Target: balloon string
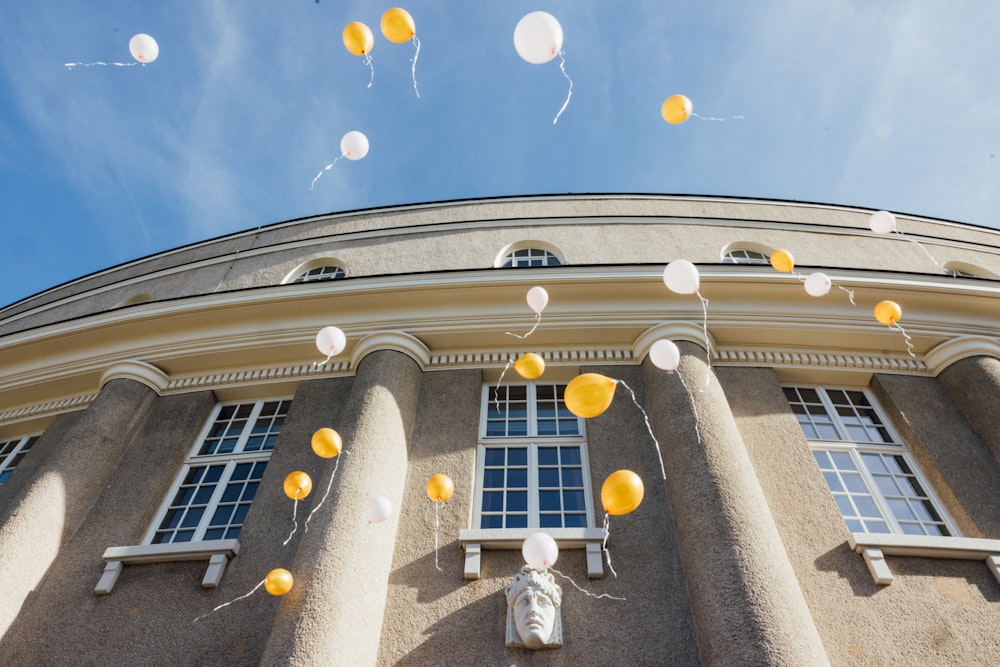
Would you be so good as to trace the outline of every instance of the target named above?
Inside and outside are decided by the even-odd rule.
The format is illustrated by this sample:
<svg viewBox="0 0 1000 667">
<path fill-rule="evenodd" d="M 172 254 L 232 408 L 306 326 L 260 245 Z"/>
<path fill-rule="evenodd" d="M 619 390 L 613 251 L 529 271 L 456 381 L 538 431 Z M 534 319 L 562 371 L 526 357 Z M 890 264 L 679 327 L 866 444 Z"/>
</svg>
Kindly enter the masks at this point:
<svg viewBox="0 0 1000 667">
<path fill-rule="evenodd" d="M 744 119 L 745 117 L 741 115 L 731 116 L 727 118 L 723 117 L 715 117 L 701 116 L 691 111 L 690 116 L 697 118 L 701 120 L 723 122 L 727 120 L 731 120 Z"/>
<path fill-rule="evenodd" d="M 559 54 L 561 62 L 560 63 L 560 69 L 563 75 L 569 82 L 569 87 L 567 97 L 559 111 L 556 115 L 553 121 L 553 125 L 555 125 L 561 115 L 568 105 L 572 94 L 573 85 L 573 81 L 566 72 L 565 67 L 565 61 L 564 52 L 560 50 Z"/>
<path fill-rule="evenodd" d="M 500 414 L 501 410 L 499 395 L 499 391 L 504 377 L 508 369 L 513 365 L 513 361 L 509 359 L 506 365 L 501 374 L 496 387 L 494 391 L 494 396 L 496 411 Z"/>
<path fill-rule="evenodd" d="M 298 498 L 300 491 L 296 490 L 294 501 L 293 510 L 293 528 L 291 532 L 288 537 L 283 543 L 283 546 L 287 545 L 296 531 L 298 526 L 296 518 L 298 501 Z"/>
<path fill-rule="evenodd" d="M 847 293 L 851 304 L 855 306 L 857 305 L 854 298 L 854 291 L 839 285 L 835 285 L 840 289 Z"/>
<path fill-rule="evenodd" d="M 374 76 L 373 59 L 371 54 L 367 54 L 363 62 L 365 65 L 369 66 L 371 72 L 370 81 L 367 87 L 369 89 L 373 86 Z"/>
<path fill-rule="evenodd" d="M 308 532 L 308 524 L 315 512 L 318 511 L 326 500 L 330 493 L 332 488 L 332 484 L 340 463 L 341 457 L 338 455 L 335 465 L 335 467 L 331 474 L 325 494 L 318 505 L 312 509 L 304 524 L 304 532 Z M 345 450 L 342 454 L 350 454 L 350 452 Z"/>
<path fill-rule="evenodd" d="M 698 292 L 695 293 L 701 301 L 703 308 L 703 330 L 706 347 L 706 360 L 708 367 L 708 371 L 706 374 L 705 388 L 709 386 L 711 379 L 712 359 L 713 353 L 707 329 L 707 319 L 708 313 L 707 309 L 709 301 Z"/>
<path fill-rule="evenodd" d="M 890 329 L 898 330 L 903 335 L 907 348 L 908 352 L 910 356 L 916 358 L 911 338 L 898 322 L 892 322 L 888 325 Z"/>
<path fill-rule="evenodd" d="M 607 543 L 609 536 L 609 514 L 605 511 L 604 526 L 604 534 L 602 544 L 602 550 L 605 555 L 606 561 L 609 568 L 613 575 L 617 578 L 617 574 L 612 566 L 610 553 L 607 547 Z"/>
<path fill-rule="evenodd" d="M 664 466 L 660 447 L 658 441 L 653 432 L 647 413 L 639 403 L 633 390 L 622 380 L 615 380 L 616 384 L 620 384 L 626 388 L 630 394 L 634 404 L 642 413 L 649 433 L 655 445 L 661 469 L 662 476 L 664 480 L 666 479 Z"/>
<path fill-rule="evenodd" d="M 99 62 L 85 63 L 80 62 L 76 63 L 65 63 L 65 67 L 69 69 L 78 66 L 84 67 L 103 66 L 107 66 L 126 67 L 135 66 L 140 64 L 145 65 L 145 63 L 129 62 L 131 63 L 113 62 L 107 62 L 97 61 Z"/>
<path fill-rule="evenodd" d="M 266 578 L 258 583 L 251 591 L 226 603 L 219 605 L 207 613 L 199 616 L 194 619 L 193 622 L 197 622 L 202 619 L 215 612 L 240 600 L 247 598 L 259 589 L 259 588 L 265 584 Z"/>
<path fill-rule="evenodd" d="M 613 596 L 606 594 L 595 594 L 579 586 L 573 579 L 552 567 L 547 568 L 561 577 L 569 581 L 576 589 L 585 594 L 596 599 L 606 598 L 625 602 L 626 598 Z"/>
<path fill-rule="evenodd" d="M 682 374 L 678 371 L 677 375 L 689 398 L 693 414 L 695 418 L 695 428 L 697 441 L 700 446 L 702 442 L 700 430 L 700 420 L 694 398 L 692 393 L 685 382 Z"/>
<path fill-rule="evenodd" d="M 334 161 L 328 164 L 319 171 L 312 181 L 309 188 L 311 192 L 315 184 L 322 175 L 326 171 L 330 170 L 339 159 L 346 155 L 342 153 L 341 155 L 334 159 Z M 328 357 L 327 360 L 328 362 L 330 357 Z"/>
<path fill-rule="evenodd" d="M 434 500 L 435 512 L 435 566 L 438 571 L 443 571 L 439 564 L 438 560 L 439 538 L 439 507 L 440 503 Z"/>
<path fill-rule="evenodd" d="M 947 268 L 938 261 L 923 245 L 907 236 L 894 228 L 893 233 L 899 236 L 899 237 L 912 243 L 922 250 L 929 259 L 940 269 L 952 277 L 957 277 L 957 272 Z"/>
<path fill-rule="evenodd" d="M 539 326 L 541 318 L 541 311 L 536 314 L 536 319 L 534 324 L 530 330 L 526 333 L 522 335 L 511 332 L 505 332 L 506 335 L 510 335 L 520 339 L 524 339 L 531 335 L 537 328 Z"/>
<path fill-rule="evenodd" d="M 411 70 L 414 90 L 419 100 L 420 96 L 417 86 L 415 71 L 416 65 L 420 50 L 420 41 L 415 35 L 412 40 L 416 47 L 415 54 L 412 60 L 412 66 Z"/>
</svg>

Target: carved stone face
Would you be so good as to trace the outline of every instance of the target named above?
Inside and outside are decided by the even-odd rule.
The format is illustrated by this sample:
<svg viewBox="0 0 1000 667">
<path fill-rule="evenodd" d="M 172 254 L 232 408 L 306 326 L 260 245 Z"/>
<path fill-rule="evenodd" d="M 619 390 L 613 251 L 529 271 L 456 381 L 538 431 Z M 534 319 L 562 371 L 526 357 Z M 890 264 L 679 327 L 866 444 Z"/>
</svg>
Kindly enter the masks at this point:
<svg viewBox="0 0 1000 667">
<path fill-rule="evenodd" d="M 556 608 L 551 598 L 537 585 L 529 585 L 524 587 L 515 600 L 513 608 L 516 629 L 525 647 L 530 648 L 540 648 L 549 642 L 552 633 L 556 612 Z"/>
</svg>

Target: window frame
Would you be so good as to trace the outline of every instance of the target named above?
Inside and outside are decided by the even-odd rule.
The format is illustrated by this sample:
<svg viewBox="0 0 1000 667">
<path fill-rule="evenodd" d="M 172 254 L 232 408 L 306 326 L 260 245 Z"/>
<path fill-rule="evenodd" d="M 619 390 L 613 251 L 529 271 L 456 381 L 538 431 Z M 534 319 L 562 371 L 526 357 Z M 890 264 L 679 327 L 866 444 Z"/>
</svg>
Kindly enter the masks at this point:
<svg viewBox="0 0 1000 667">
<path fill-rule="evenodd" d="M 495 403 L 494 391 L 499 387 L 485 383 L 482 388 L 479 438 L 477 445 L 472 520 L 473 530 L 499 535 L 513 531 L 534 530 L 584 530 L 593 527 L 595 519 L 590 464 L 584 419 L 571 415 L 576 422 L 576 434 L 538 435 L 538 386 L 556 387 L 557 421 L 563 418 L 557 407 L 564 404 L 560 396 L 559 388 L 565 389 L 565 383 L 553 382 L 529 382 L 503 385 L 509 387 L 526 387 L 526 407 L 527 431 L 525 435 L 488 435 L 490 407 Z M 483 518 L 484 482 L 487 468 L 486 461 L 487 450 L 513 447 L 527 449 L 527 506 L 524 512 L 504 508 L 498 511 L 487 510 L 487 516 L 501 516 L 504 524 L 511 515 L 526 515 L 527 527 L 498 527 L 482 528 Z M 580 516 L 579 510 L 543 510 L 541 506 L 541 490 L 559 492 L 564 501 L 563 492 L 582 490 L 584 507 L 582 511 L 584 526 L 540 527 L 542 515 L 561 517 L 560 524 L 565 524 L 567 516 Z M 560 463 L 553 465 L 539 462 L 539 449 L 548 447 L 573 447 L 579 449 L 582 482 L 580 486 L 564 484 L 562 471 L 576 466 Z M 554 467 L 560 471 L 558 486 L 541 486 L 540 470 Z"/>
<path fill-rule="evenodd" d="M 195 544 L 223 539 L 236 539 L 245 524 L 245 517 L 237 524 L 230 523 L 232 517 L 222 526 L 223 536 L 206 538 L 212 520 L 233 480 L 233 475 L 239 465 L 249 463 L 251 467 L 247 474 L 244 487 L 235 501 L 227 500 L 225 504 L 234 504 L 234 515 L 242 504 L 246 504 L 248 513 L 254 501 L 274 448 L 273 444 L 267 448 L 267 440 L 273 436 L 276 441 L 282 431 L 292 401 L 291 396 L 243 401 L 224 402 L 217 404 L 201 430 L 175 479 L 161 504 L 142 541 L 142 545 L 172 545 Z M 223 468 L 210 496 L 204 503 L 204 508 L 190 540 L 175 540 L 184 518 L 178 520 L 178 525 L 171 527 L 164 526 L 165 519 L 172 510 L 180 511 L 183 518 L 195 504 L 194 498 L 183 504 L 175 504 L 184 485 L 191 487 L 190 472 L 196 468 L 205 468 L 194 484 L 195 493 L 206 485 L 200 482 L 211 468 L 220 464 Z M 219 423 L 220 414 L 228 407 L 238 407 L 252 405 L 231 451 L 198 453 L 207 446 L 215 428 Z M 265 438 L 260 449 L 246 449 L 253 436 L 260 435 L 257 428 L 265 405 L 277 403 L 275 415 L 264 416 L 273 420 L 280 415 L 281 427 L 275 432 L 270 424 L 265 432 Z M 247 502 L 244 497 L 245 487 L 256 481 L 252 497 Z M 264 463 L 258 478 L 251 477 L 259 463 Z M 156 541 L 160 533 L 170 534 L 168 541 Z M 219 438 L 220 444 L 227 439 Z M 230 430 L 224 429 L 225 436 Z"/>
<path fill-rule="evenodd" d="M 321 264 L 307 268 L 296 273 L 289 283 L 296 284 L 302 284 L 316 282 L 345 279 L 347 276 L 346 271 L 342 266 L 334 264 Z"/>
<path fill-rule="evenodd" d="M 24 435 L 24 436 L 7 439 L 0 442 L 0 452 L 5 447 L 15 442 L 16 443 L 11 450 L 4 454 L 0 454 L 0 485 L 3 485 L 6 481 L 13 473 L 24 457 L 36 443 L 41 435 Z"/>
<path fill-rule="evenodd" d="M 723 264 L 765 266 L 771 264 L 768 254 L 759 249 L 738 247 L 725 250 L 722 254 L 721 260 Z M 737 253 L 741 253 L 745 256 L 737 257 L 733 256 Z M 752 253 L 754 255 L 759 255 L 759 257 L 752 257 L 746 256 Z"/>
<path fill-rule="evenodd" d="M 834 501 L 845 525 L 851 533 L 859 536 L 904 535 L 923 537 L 960 537 L 961 533 L 945 507 L 879 403 L 866 388 L 855 387 L 795 384 L 781 384 L 785 399 L 797 421 L 826 487 Z M 883 441 L 866 440 L 850 437 L 849 426 L 837 409 L 837 405 L 829 395 L 829 391 L 856 392 L 863 396 L 878 423 L 872 422 L 861 428 L 882 434 Z M 786 390 L 794 390 L 801 399 L 800 389 L 815 391 L 825 412 L 825 424 L 832 426 L 837 439 L 822 437 L 809 437 L 787 394 Z M 878 519 L 861 515 L 854 501 L 854 497 L 862 494 L 843 483 L 841 473 L 846 471 L 836 466 L 830 469 L 823 467 L 817 455 L 820 451 L 833 463 L 833 453 L 847 453 L 863 484 L 865 493 L 875 505 L 880 515 Z M 898 488 L 898 479 L 911 479 L 912 495 L 899 494 L 899 498 L 906 502 L 912 512 L 911 502 L 929 503 L 931 512 L 924 504 L 924 510 L 930 518 L 924 519 L 914 512 L 916 519 L 900 518 L 877 480 L 878 476 L 889 477 Z M 884 456 L 897 457 L 903 464 L 898 474 L 890 470 L 885 473 L 871 469 L 865 455 L 876 455 L 882 460 Z M 839 496 L 845 496 L 856 513 L 846 517 Z M 872 531 L 866 524 L 871 522 L 882 522 L 888 528 L 884 531 Z M 831 487 L 827 474 L 835 475 L 842 488 L 838 491 Z M 904 525 L 918 525 L 923 532 L 917 533 L 906 531 Z M 927 534 L 926 526 L 937 526 L 941 534 Z M 851 400 L 850 407 L 857 409 L 859 405 Z M 857 531 L 852 524 L 861 525 Z"/>
</svg>

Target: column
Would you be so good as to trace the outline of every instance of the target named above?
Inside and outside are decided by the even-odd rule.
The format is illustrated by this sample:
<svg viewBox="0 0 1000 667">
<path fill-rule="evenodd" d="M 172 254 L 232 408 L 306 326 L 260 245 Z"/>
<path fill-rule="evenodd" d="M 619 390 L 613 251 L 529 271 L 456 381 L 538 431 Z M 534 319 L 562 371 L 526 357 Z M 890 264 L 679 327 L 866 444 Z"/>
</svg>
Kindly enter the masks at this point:
<svg viewBox="0 0 1000 667">
<path fill-rule="evenodd" d="M 1000 360 L 987 356 L 977 356 L 960 360 L 950 365 L 937 376 L 954 402 L 996 458 L 1000 461 Z"/>
<path fill-rule="evenodd" d="M 146 416 L 156 396 L 154 390 L 135 380 L 119 378 L 105 384 L 96 398 L 67 431 L 33 481 L 4 509 L 0 519 L 0 580 L 4 582 L 3 594 L 0 598 L 0 634 L 6 631 L 17 616 L 26 598 L 39 584 L 66 541 L 74 534 L 109 481 L 128 445 Z"/>
<path fill-rule="evenodd" d="M 273 625 L 261 664 L 272 665 L 376 665 L 402 498 L 406 480 L 409 436 L 414 422 L 421 377 L 419 365 L 404 353 L 388 350 L 373 351 L 360 362 L 348 401 L 341 413 L 340 424 L 332 425 L 342 436 L 345 444 L 331 496 L 311 520 L 309 531 L 302 538 L 291 570 L 296 584 L 283 601 Z M 394 508 L 392 517 L 382 524 L 367 525 L 365 509 L 370 498 L 377 495 L 389 496 Z M 324 481 L 336 462 L 331 458 L 324 471 Z"/>
<path fill-rule="evenodd" d="M 673 513 L 681 559 L 702 660 L 705 665 L 828 665 L 828 660 L 723 391 L 705 360 L 704 349 L 689 343 L 681 343 L 682 359 L 677 375 L 655 368 L 647 357 L 643 365 L 651 423 L 661 444 L 667 478 L 666 489 Z"/>
</svg>

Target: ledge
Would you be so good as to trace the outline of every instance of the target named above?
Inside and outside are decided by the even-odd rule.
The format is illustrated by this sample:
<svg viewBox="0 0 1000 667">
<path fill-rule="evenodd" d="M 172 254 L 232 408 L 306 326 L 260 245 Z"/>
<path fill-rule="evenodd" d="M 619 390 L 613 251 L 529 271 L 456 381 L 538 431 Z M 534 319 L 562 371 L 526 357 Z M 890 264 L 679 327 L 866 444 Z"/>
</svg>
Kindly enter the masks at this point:
<svg viewBox="0 0 1000 667">
<path fill-rule="evenodd" d="M 194 542 L 113 547 L 107 548 L 102 557 L 105 562 L 105 569 L 95 589 L 95 594 L 103 595 L 111 592 L 124 566 L 137 564 L 208 560 L 209 564 L 201 585 L 206 588 L 214 588 L 218 586 L 230 558 L 234 557 L 239 553 L 240 545 L 238 539 L 226 539 Z"/>
<path fill-rule="evenodd" d="M 468 529 L 460 531 L 459 541 L 466 554 L 464 573 L 466 579 L 480 579 L 481 550 L 515 550 L 520 549 L 525 539 L 536 532 L 544 532 L 554 538 L 560 549 L 586 549 L 588 578 L 603 578 L 604 574 L 601 550 L 605 535 L 604 529 L 596 528 L 520 528 L 516 529 Z"/>
<path fill-rule="evenodd" d="M 984 560 L 999 583 L 1000 581 L 1000 540 L 957 537 L 885 534 L 851 533 L 847 542 L 853 551 L 862 555 L 876 583 L 882 585 L 888 585 L 893 582 L 894 576 L 884 558 L 885 555 L 974 560 Z"/>
</svg>

